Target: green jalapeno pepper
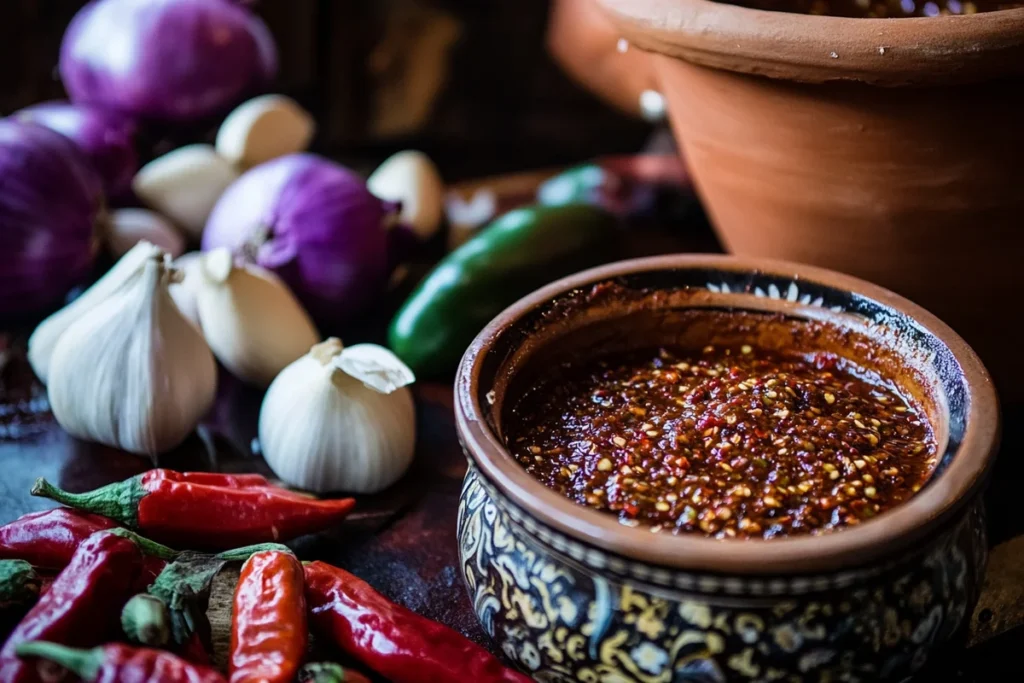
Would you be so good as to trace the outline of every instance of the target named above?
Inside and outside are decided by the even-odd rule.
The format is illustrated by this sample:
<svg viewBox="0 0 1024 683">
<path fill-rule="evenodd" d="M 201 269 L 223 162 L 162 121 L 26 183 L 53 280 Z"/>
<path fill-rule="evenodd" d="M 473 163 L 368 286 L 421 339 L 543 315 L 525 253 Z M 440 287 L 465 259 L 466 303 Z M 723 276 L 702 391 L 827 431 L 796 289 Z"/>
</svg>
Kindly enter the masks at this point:
<svg viewBox="0 0 1024 683">
<path fill-rule="evenodd" d="M 618 220 L 613 214 L 594 206 L 572 204 L 561 206 L 532 206 L 514 210 L 499 217 L 446 257 L 428 274 L 406 301 L 391 322 L 388 338 L 391 349 L 419 376 L 436 376 L 451 372 L 476 334 L 499 312 L 536 288 L 577 271 L 606 261 L 613 253 Z"/>
</svg>

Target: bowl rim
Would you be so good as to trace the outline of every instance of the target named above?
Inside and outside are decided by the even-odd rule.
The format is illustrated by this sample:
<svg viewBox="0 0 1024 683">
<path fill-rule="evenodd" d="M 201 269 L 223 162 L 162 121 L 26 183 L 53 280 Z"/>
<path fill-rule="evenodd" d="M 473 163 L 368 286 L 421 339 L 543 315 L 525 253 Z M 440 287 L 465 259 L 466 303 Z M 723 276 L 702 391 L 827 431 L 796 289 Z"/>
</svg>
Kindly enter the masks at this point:
<svg viewBox="0 0 1024 683">
<path fill-rule="evenodd" d="M 811 266 L 767 259 L 712 255 L 679 254 L 628 260 L 593 268 L 556 281 L 517 301 L 492 320 L 468 347 L 459 366 L 454 386 L 457 429 L 468 457 L 490 483 L 529 516 L 561 534 L 627 558 L 674 569 L 756 575 L 796 574 L 857 568 L 907 549 L 939 527 L 979 493 L 994 460 L 1000 436 L 999 404 L 992 380 L 978 356 L 951 328 L 923 308 L 886 289 L 854 277 Z M 532 310 L 573 289 L 617 277 L 649 271 L 694 269 L 707 268 L 805 280 L 866 297 L 909 316 L 950 350 L 961 369 L 967 389 L 968 416 L 960 446 L 946 469 L 924 489 L 906 502 L 861 525 L 818 536 L 785 537 L 768 540 L 718 540 L 695 534 L 653 536 L 647 529 L 623 526 L 614 516 L 582 506 L 549 489 L 526 472 L 493 434 L 479 400 L 482 367 L 485 357 L 502 333 Z"/>
<path fill-rule="evenodd" d="M 890 86 L 913 85 L 946 85 L 977 82 L 1024 73 L 1024 7 L 969 15 L 901 18 L 849 18 L 753 9 L 711 0 L 596 0 L 624 37 L 637 47 L 697 64 L 737 72 L 812 83 L 847 80 Z"/>
</svg>

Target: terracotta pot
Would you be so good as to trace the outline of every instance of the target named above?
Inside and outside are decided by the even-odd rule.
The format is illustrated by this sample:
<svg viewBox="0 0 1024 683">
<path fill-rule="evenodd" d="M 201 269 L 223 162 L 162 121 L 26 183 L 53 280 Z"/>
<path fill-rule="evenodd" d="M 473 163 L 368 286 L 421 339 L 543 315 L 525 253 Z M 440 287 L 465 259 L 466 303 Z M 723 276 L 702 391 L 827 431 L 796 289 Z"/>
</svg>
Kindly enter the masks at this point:
<svg viewBox="0 0 1024 683">
<path fill-rule="evenodd" d="M 716 229 L 730 253 L 801 261 L 846 272 L 884 285 L 928 307 L 962 333 L 979 352 L 1009 396 L 1024 397 L 1024 362 L 1019 361 L 1015 318 L 998 312 L 1019 309 L 1024 283 L 1018 264 L 1024 249 L 1024 125 L 1024 9 L 966 16 L 902 19 L 853 19 L 758 11 L 702 0 L 600 0 L 621 34 L 633 44 L 657 53 L 654 60 L 676 135 Z"/>
<path fill-rule="evenodd" d="M 471 465 L 463 490 L 458 527 L 462 570 L 480 622 L 505 653 L 539 681 L 675 681 L 710 683 L 769 680 L 873 682 L 908 677 L 961 631 L 977 598 L 987 554 L 980 496 L 998 441 L 998 410 L 992 385 L 978 358 L 954 332 L 923 309 L 885 290 L 853 278 L 810 267 L 768 261 L 709 256 L 669 256 L 612 264 L 556 282 L 511 306 L 483 330 L 464 356 L 455 382 L 457 428 Z M 650 348 L 688 333 L 686 312 L 701 308 L 780 312 L 796 318 L 823 320 L 874 341 L 872 358 L 905 375 L 901 385 L 924 401 L 945 453 L 938 470 L 921 492 L 904 504 L 858 526 L 815 537 L 722 541 L 695 535 L 667 535 L 622 525 L 614 515 L 579 506 L 530 477 L 507 451 L 502 442 L 504 406 L 513 404 L 527 382 L 555 362 L 610 348 Z"/>
</svg>

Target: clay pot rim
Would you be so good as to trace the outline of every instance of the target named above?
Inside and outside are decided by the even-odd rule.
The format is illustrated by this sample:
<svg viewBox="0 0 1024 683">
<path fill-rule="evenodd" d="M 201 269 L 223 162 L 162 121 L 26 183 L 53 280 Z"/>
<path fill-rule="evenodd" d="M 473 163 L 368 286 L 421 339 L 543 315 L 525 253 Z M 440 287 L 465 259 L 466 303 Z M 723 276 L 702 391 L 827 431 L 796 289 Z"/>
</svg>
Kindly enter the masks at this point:
<svg viewBox="0 0 1024 683">
<path fill-rule="evenodd" d="M 818 268 L 775 260 L 689 254 L 644 258 L 610 264 L 566 277 L 534 292 L 507 308 L 482 330 L 464 354 L 454 382 L 457 431 L 470 459 L 501 493 L 536 520 L 562 534 L 631 559 L 670 568 L 738 574 L 796 574 L 856 568 L 899 553 L 943 526 L 978 495 L 994 460 L 1000 433 L 998 400 L 990 377 L 977 355 L 958 334 L 926 310 L 888 290 L 853 277 Z M 813 282 L 866 297 L 909 316 L 950 350 L 959 365 L 968 393 L 968 416 L 961 444 L 947 468 L 925 488 L 907 502 L 866 523 L 821 536 L 788 537 L 768 540 L 722 541 L 691 534 L 653 536 L 647 529 L 622 526 L 614 516 L 575 504 L 530 476 L 503 446 L 486 421 L 487 410 L 479 402 L 481 376 L 485 358 L 504 331 L 538 307 L 571 290 L 613 278 L 649 271 L 694 269 L 709 268 L 739 272 L 751 272 Z"/>
<path fill-rule="evenodd" d="M 1024 73 L 1024 8 L 967 15 L 882 19 L 821 16 L 751 9 L 709 0 L 597 0 L 631 45 L 702 65 L 738 72 L 812 83 L 847 80 L 887 86 L 959 84 L 984 81 Z"/>
</svg>

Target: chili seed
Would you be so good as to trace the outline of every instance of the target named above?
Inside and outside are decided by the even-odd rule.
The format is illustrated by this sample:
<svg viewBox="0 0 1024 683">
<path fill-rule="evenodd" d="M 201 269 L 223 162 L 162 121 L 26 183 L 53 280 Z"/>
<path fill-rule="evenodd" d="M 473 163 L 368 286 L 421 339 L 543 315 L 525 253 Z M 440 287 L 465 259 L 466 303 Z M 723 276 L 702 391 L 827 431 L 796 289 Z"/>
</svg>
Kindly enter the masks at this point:
<svg viewBox="0 0 1024 683">
<path fill-rule="evenodd" d="M 836 365 L 767 352 L 750 344 L 731 348 L 713 347 L 697 359 L 670 348 L 573 366 L 537 386 L 514 410 L 507 437 L 510 450 L 531 474 L 577 502 L 618 515 L 623 524 L 676 533 L 695 531 L 720 538 L 783 535 L 837 528 L 882 512 L 919 489 L 934 465 L 935 452 L 930 430 L 897 392 L 884 383 L 872 384 Z M 813 396 L 824 396 L 828 411 L 806 403 Z M 885 476 L 885 488 L 875 488 L 875 477 Z"/>
</svg>

